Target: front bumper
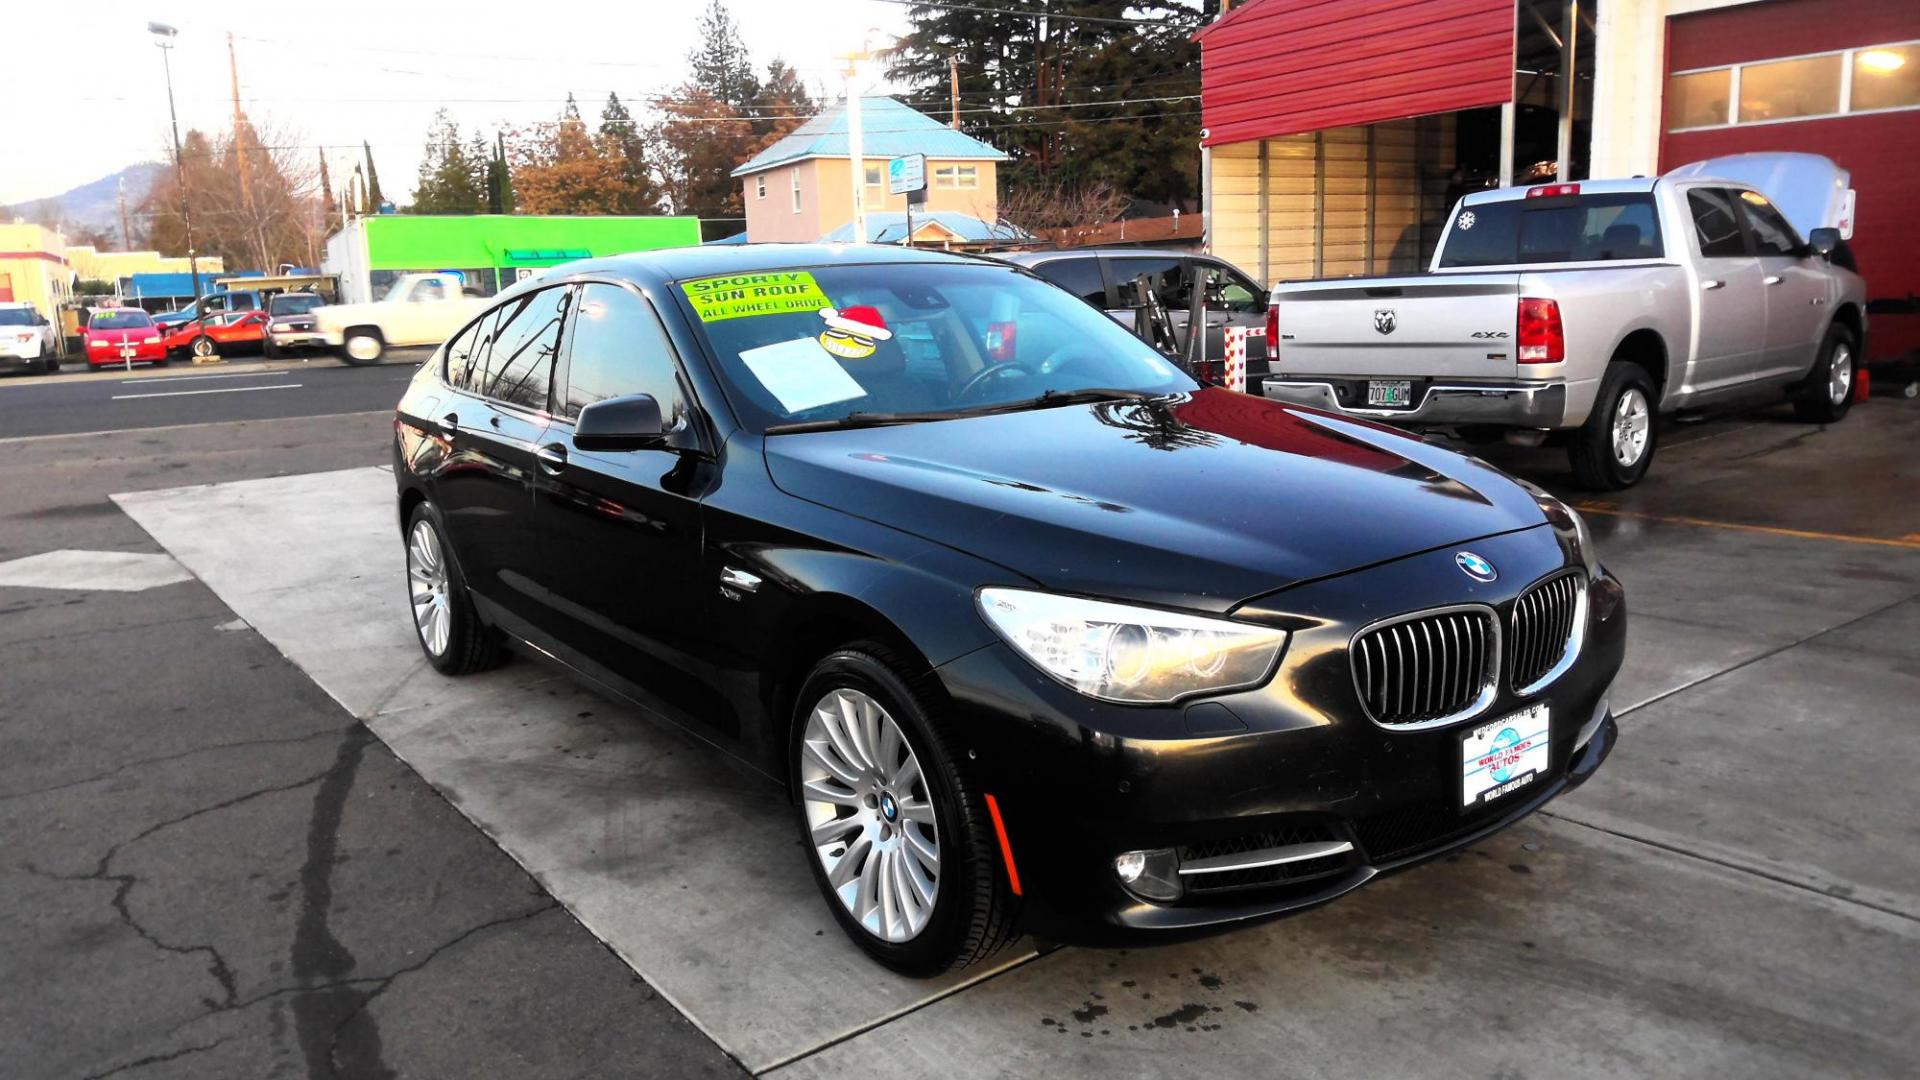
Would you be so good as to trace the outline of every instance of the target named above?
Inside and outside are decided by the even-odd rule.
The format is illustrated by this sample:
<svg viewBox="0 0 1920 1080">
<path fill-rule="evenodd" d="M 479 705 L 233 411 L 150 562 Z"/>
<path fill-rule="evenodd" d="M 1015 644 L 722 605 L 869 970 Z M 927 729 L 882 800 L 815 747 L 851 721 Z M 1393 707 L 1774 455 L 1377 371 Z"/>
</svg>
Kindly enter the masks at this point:
<svg viewBox="0 0 1920 1080">
<path fill-rule="evenodd" d="M 86 347 L 86 359 L 90 366 L 106 366 L 126 362 L 129 358 L 123 355 L 123 346 L 115 345 L 97 348 L 90 345 Z M 167 351 L 162 341 L 154 341 L 149 343 L 137 344 L 132 349 L 131 361 L 137 363 L 161 362 L 166 358 Z"/>
<path fill-rule="evenodd" d="M 307 347 L 316 348 L 327 348 L 329 343 L 326 335 L 318 330 L 295 330 L 279 332 L 269 331 L 266 336 L 268 341 L 277 349 L 290 349 Z"/>
<path fill-rule="evenodd" d="M 1563 382 L 1471 381 L 1409 378 L 1419 402 L 1408 408 L 1365 407 L 1368 378 L 1287 375 L 1270 377 L 1262 386 L 1264 397 L 1317 408 L 1330 412 L 1396 424 L 1420 426 L 1487 425 L 1538 428 L 1554 428 L 1567 426 L 1567 387 Z"/>
<path fill-rule="evenodd" d="M 967 748 L 978 755 L 981 787 L 996 795 L 1022 885 L 1026 929 L 1056 940 L 1103 944 L 1196 933 L 1312 908 L 1386 874 L 1423 862 L 1506 827 L 1589 778 L 1610 753 L 1617 734 L 1607 696 L 1624 654 L 1626 616 L 1619 583 L 1603 574 L 1590 583 L 1586 633 L 1575 663 L 1544 689 L 1523 699 L 1502 681 L 1498 695 L 1474 716 L 1444 727 L 1416 730 L 1382 727 L 1363 716 L 1354 688 L 1347 646 L 1355 630 L 1379 617 L 1384 596 L 1395 610 L 1417 611 L 1461 601 L 1452 548 L 1290 590 L 1241 610 L 1241 617 L 1265 621 L 1282 610 L 1297 628 L 1274 678 L 1260 689 L 1162 707 L 1120 707 L 1093 701 L 1055 684 L 1003 644 L 986 647 L 939 668 L 962 731 L 978 733 Z M 1540 702 L 1549 709 L 1549 766 L 1539 779 L 1482 808 L 1459 809 L 1462 732 Z M 1123 889 L 1113 871 L 1113 856 L 1132 850 L 1175 849 L 1186 866 L 1228 855 L 1313 844 L 1342 849 L 1328 856 L 1191 879 L 1180 901 L 1150 903 Z M 1565 566 L 1546 529 L 1475 541 L 1474 550 L 1500 566 L 1503 579 L 1471 596 L 1507 620 L 1512 602 L 1533 583 Z"/>
</svg>

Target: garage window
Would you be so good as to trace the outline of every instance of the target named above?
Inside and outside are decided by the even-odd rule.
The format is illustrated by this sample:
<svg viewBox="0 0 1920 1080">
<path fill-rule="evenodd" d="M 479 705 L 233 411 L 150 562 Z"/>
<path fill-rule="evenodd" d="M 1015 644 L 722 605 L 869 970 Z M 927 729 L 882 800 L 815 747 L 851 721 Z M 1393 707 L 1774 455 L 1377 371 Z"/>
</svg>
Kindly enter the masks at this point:
<svg viewBox="0 0 1920 1080">
<path fill-rule="evenodd" d="M 1676 75 L 1669 78 L 1665 98 L 1668 130 L 1719 125 L 1726 123 L 1729 113 L 1732 69 L 1722 69 Z"/>
<path fill-rule="evenodd" d="M 1664 95 L 1664 127 L 1670 131 L 1825 118 L 1855 113 L 1920 108 L 1920 42 L 1910 40 L 1802 56 L 1760 60 L 1715 68 L 1673 72 L 1666 80 Z"/>
<path fill-rule="evenodd" d="M 1741 70 L 1738 121 L 1742 123 L 1834 114 L 1838 112 L 1841 83 L 1841 57 L 1837 54 L 1743 66 Z"/>
<path fill-rule="evenodd" d="M 1859 50 L 1854 53 L 1851 70 L 1851 111 L 1920 107 L 1920 45 L 1909 44 Z"/>
</svg>

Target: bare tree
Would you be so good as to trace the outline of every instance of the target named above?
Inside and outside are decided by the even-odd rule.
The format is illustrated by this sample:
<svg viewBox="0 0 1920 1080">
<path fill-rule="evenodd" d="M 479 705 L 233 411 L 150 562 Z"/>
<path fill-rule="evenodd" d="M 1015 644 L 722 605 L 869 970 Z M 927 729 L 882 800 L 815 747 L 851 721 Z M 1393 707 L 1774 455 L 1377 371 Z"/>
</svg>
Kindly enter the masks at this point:
<svg viewBox="0 0 1920 1080">
<path fill-rule="evenodd" d="M 1098 227 L 1112 221 L 1125 209 L 1129 201 L 1126 195 L 1109 185 L 1097 181 L 1079 184 L 1032 182 L 1013 186 L 998 203 L 999 216 L 1003 221 L 1035 234 L 1057 230 Z"/>
</svg>

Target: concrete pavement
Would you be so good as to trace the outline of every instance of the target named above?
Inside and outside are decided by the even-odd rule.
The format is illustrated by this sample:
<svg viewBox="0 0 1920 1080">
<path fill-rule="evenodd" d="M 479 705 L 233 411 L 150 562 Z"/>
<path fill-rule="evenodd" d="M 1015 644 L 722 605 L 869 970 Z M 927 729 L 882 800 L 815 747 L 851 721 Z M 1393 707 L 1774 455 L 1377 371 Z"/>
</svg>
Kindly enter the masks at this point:
<svg viewBox="0 0 1920 1080">
<path fill-rule="evenodd" d="M 866 964 L 839 937 L 813 889 L 781 801 L 764 782 L 682 735 L 524 661 L 480 679 L 447 681 L 425 669 L 408 637 L 389 479 L 376 468 L 145 494 L 118 500 L 161 543 L 506 850 L 571 912 L 748 1068 L 786 1077 L 887 1071 L 925 1076 L 1125 1073 L 1139 1075 L 1910 1076 L 1920 1058 L 1920 866 L 1911 853 L 1920 825 L 1907 791 L 1919 760 L 1911 734 L 1920 690 L 1909 632 L 1920 615 L 1920 540 L 1908 526 L 1920 407 L 1879 401 L 1833 429 L 1741 420 L 1669 449 L 1647 486 L 1589 506 L 1604 558 L 1627 583 L 1634 619 L 1629 664 L 1615 690 L 1621 749 L 1594 782 L 1518 828 L 1303 917 L 1189 944 L 1117 952 L 1024 949 L 964 981 L 906 983 Z M 325 555 L 300 564 L 274 557 L 323 526 L 334 541 Z M 1698 516 L 1709 493 L 1726 519 Z"/>
</svg>

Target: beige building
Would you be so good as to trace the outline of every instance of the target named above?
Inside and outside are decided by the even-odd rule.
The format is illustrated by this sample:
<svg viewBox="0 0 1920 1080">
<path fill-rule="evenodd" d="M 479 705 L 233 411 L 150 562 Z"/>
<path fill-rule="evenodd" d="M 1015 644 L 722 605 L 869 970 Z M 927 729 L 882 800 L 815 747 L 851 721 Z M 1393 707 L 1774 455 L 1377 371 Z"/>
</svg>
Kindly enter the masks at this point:
<svg viewBox="0 0 1920 1080">
<path fill-rule="evenodd" d="M 907 210 L 906 196 L 889 194 L 886 176 L 889 159 L 918 153 L 927 156 L 927 201 L 915 209 L 915 242 L 946 242 L 969 230 L 960 217 L 976 219 L 988 230 L 998 221 L 997 166 L 1007 155 L 987 144 L 948 127 L 890 97 L 862 98 L 863 202 L 868 213 L 870 239 L 882 220 L 896 218 Z M 813 118 L 733 171 L 742 184 L 749 242 L 813 242 L 849 225 L 853 218 L 853 189 L 845 107 L 837 105 Z"/>
</svg>

